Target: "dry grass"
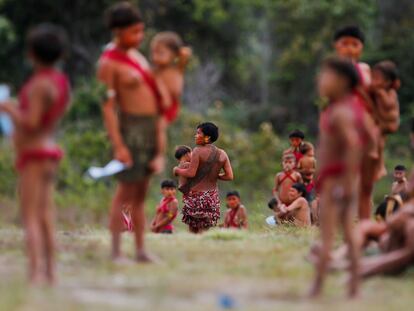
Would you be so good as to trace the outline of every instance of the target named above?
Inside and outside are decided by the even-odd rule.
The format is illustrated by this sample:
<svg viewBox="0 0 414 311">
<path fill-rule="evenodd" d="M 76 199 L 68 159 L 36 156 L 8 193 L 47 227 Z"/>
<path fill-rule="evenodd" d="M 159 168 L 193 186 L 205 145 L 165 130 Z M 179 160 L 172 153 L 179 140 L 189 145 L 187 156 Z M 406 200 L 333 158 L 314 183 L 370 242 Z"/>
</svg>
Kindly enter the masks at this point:
<svg viewBox="0 0 414 311">
<path fill-rule="evenodd" d="M 312 267 L 303 259 L 316 235 L 315 229 L 297 229 L 290 227 L 282 227 L 272 230 L 262 227 L 250 232 L 240 232 L 213 230 L 202 236 L 194 236 L 183 232 L 170 236 L 149 234 L 147 238 L 149 248 L 163 259 L 163 265 L 141 265 L 119 266 L 113 264 L 108 260 L 109 236 L 104 229 L 80 229 L 74 232 L 59 232 L 59 285 L 53 289 L 35 289 L 26 287 L 24 271 L 25 258 L 22 249 L 23 238 L 20 230 L 11 227 L 0 229 L 0 273 L 2 280 L 0 287 L 0 310 L 76 310 L 218 310 L 223 309 L 219 302 L 223 295 L 233 300 L 235 310 L 373 310 L 377 311 L 407 309 L 414 301 L 414 273 L 410 271 L 398 278 L 376 278 L 364 284 L 362 297 L 355 301 L 347 301 L 344 297 L 344 275 L 337 275 L 329 279 L 324 298 L 318 301 L 310 301 L 305 298 L 312 274 Z M 125 253 L 132 257 L 132 237 L 126 234 L 124 246 Z"/>
</svg>

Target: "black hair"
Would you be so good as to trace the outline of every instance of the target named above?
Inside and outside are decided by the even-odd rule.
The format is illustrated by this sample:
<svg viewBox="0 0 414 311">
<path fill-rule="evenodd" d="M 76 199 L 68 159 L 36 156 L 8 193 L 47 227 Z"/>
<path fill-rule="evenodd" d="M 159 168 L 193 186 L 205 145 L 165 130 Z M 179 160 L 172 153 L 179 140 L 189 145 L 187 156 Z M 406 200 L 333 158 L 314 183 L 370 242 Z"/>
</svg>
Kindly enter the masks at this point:
<svg viewBox="0 0 414 311">
<path fill-rule="evenodd" d="M 328 57 L 323 61 L 322 66 L 323 68 L 327 68 L 334 71 L 334 72 L 348 80 L 348 86 L 351 90 L 357 87 L 360 81 L 359 75 L 353 63 L 349 60 L 344 58 L 338 57 Z"/>
<path fill-rule="evenodd" d="M 299 138 L 303 140 L 305 138 L 305 134 L 301 131 L 297 129 L 293 131 L 289 134 L 289 138 Z"/>
<path fill-rule="evenodd" d="M 175 155 L 174 155 L 177 160 L 179 160 L 185 155 L 192 152 L 192 149 L 190 147 L 183 145 L 182 146 L 178 146 L 175 151 Z"/>
<path fill-rule="evenodd" d="M 35 58 L 37 60 L 46 65 L 51 65 L 58 61 L 63 55 L 65 51 L 67 44 L 67 37 L 65 31 L 59 26 L 48 23 L 44 23 L 34 27 L 29 33 L 27 39 L 27 46 L 29 51 Z"/>
<path fill-rule="evenodd" d="M 274 210 L 274 207 L 278 205 L 279 203 L 277 199 L 275 198 L 271 198 L 273 199 L 269 200 L 267 206 L 268 204 L 269 209 Z"/>
<path fill-rule="evenodd" d="M 301 196 L 305 198 L 307 197 L 307 193 L 306 186 L 302 183 L 296 183 L 292 185 L 292 188 L 296 189 L 296 190 L 303 195 Z"/>
<path fill-rule="evenodd" d="M 177 188 L 177 186 L 175 182 L 176 181 L 170 180 L 163 180 L 161 183 L 161 189 L 168 188 Z"/>
<path fill-rule="evenodd" d="M 396 171 L 406 171 L 406 167 L 403 165 L 396 165 L 394 169 Z"/>
<path fill-rule="evenodd" d="M 234 190 L 235 191 L 231 191 L 227 192 L 226 197 L 227 198 L 233 196 L 235 196 L 239 198 L 240 200 L 240 196 L 239 192 Z"/>
<path fill-rule="evenodd" d="M 117 3 L 112 6 L 108 8 L 105 14 L 105 18 L 108 28 L 112 30 L 118 28 L 125 28 L 135 24 L 138 24 L 143 22 L 142 18 L 141 13 L 138 8 L 129 2 L 125 1 Z"/>
<path fill-rule="evenodd" d="M 363 43 L 365 42 L 365 38 L 364 34 L 358 26 L 352 25 L 348 25 L 337 30 L 334 35 L 334 43 L 343 37 L 351 37 L 355 38 L 359 40 Z"/>
<path fill-rule="evenodd" d="M 210 122 L 204 122 L 206 123 L 202 123 L 197 126 L 197 129 L 201 129 L 202 132 L 205 136 L 209 136 L 210 138 L 210 142 L 212 143 L 216 141 L 218 139 L 219 135 L 219 131 L 218 127 L 214 124 Z"/>
<path fill-rule="evenodd" d="M 392 82 L 393 82 L 399 79 L 399 75 L 397 67 L 394 62 L 393 62 L 389 60 L 384 60 L 374 65 L 373 70 L 377 70 L 381 72 L 383 74 L 384 78 Z"/>
</svg>

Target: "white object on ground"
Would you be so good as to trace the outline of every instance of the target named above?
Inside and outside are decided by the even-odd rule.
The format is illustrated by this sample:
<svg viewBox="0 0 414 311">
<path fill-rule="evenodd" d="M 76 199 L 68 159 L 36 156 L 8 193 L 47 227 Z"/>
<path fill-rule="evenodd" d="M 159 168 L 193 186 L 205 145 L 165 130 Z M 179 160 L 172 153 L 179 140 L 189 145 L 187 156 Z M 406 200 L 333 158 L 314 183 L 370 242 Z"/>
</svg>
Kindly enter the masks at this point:
<svg viewBox="0 0 414 311">
<path fill-rule="evenodd" d="M 270 216 L 266 218 L 266 223 L 270 226 L 277 226 L 277 224 L 276 220 L 274 216 Z"/>
<path fill-rule="evenodd" d="M 97 167 L 93 166 L 88 169 L 87 173 L 91 178 L 95 179 L 99 179 L 107 177 L 112 176 L 126 169 L 127 169 L 127 165 L 117 160 L 111 160 L 106 166 L 102 167 Z"/>
<path fill-rule="evenodd" d="M 8 115 L 3 113 L 4 114 L 0 114 L 0 124 L 1 132 L 2 132 L 4 136 L 9 137 L 12 135 L 13 131 L 13 124 L 9 116 Z M 0 84 L 0 104 L 10 99 L 10 89 L 8 85 L 4 84 Z"/>
</svg>

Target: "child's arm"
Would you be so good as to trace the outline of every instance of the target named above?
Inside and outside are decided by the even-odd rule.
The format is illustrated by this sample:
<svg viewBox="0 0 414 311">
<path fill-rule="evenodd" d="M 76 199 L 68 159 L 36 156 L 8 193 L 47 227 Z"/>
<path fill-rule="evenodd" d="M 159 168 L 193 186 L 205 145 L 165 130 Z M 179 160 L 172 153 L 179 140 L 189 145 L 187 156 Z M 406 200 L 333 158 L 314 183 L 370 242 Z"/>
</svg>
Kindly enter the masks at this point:
<svg viewBox="0 0 414 311">
<path fill-rule="evenodd" d="M 116 94 L 114 88 L 114 80 L 115 72 L 111 65 L 107 62 L 103 62 L 99 64 L 97 75 L 98 80 L 102 82 L 106 86 L 107 92 L 102 108 L 103 117 L 105 126 L 114 149 L 114 158 L 128 165 L 132 165 L 132 157 L 130 152 L 126 146 L 122 138 L 119 128 L 119 121 L 116 110 L 117 106 L 116 98 Z"/>
<path fill-rule="evenodd" d="M 300 173 L 296 173 L 297 175 L 297 182 L 299 183 L 303 183 L 303 181 L 302 177 Z"/>
<path fill-rule="evenodd" d="M 173 171 L 174 175 L 178 176 L 182 176 L 187 178 L 191 178 L 195 176 L 198 168 L 200 159 L 199 160 L 200 154 L 199 148 L 195 148 L 192 155 L 190 163 L 188 168 L 183 168 L 175 167 Z"/>
<path fill-rule="evenodd" d="M 247 229 L 248 227 L 248 222 L 247 213 L 246 209 L 242 206 L 240 209 L 240 216 L 239 214 L 240 220 L 240 224 L 242 228 Z"/>
<path fill-rule="evenodd" d="M 272 192 L 274 197 L 277 201 L 277 202 L 281 202 L 280 201 L 278 194 L 279 188 L 280 186 L 279 181 L 279 177 L 281 173 L 277 173 L 279 174 L 276 174 L 275 179 L 275 185 Z"/>
<path fill-rule="evenodd" d="M 225 155 L 225 162 L 223 167 L 224 173 L 219 174 L 219 178 L 217 179 L 224 181 L 229 181 L 233 180 L 234 177 L 232 167 L 229 159 L 227 154 L 223 151 L 223 152 Z"/>
<path fill-rule="evenodd" d="M 189 47 L 184 47 L 180 49 L 179 53 L 178 68 L 183 72 L 186 68 L 192 55 L 192 49 Z"/>
<path fill-rule="evenodd" d="M 177 212 L 178 210 L 178 202 L 176 201 L 174 201 L 168 204 L 169 211 L 168 214 L 162 214 L 162 217 L 158 223 L 154 226 L 156 230 L 157 230 L 170 223 Z"/>
<path fill-rule="evenodd" d="M 303 201 L 300 197 L 299 199 L 297 199 L 292 203 L 288 206 L 286 206 L 286 213 L 288 213 L 296 210 L 301 208 L 303 205 Z"/>
</svg>

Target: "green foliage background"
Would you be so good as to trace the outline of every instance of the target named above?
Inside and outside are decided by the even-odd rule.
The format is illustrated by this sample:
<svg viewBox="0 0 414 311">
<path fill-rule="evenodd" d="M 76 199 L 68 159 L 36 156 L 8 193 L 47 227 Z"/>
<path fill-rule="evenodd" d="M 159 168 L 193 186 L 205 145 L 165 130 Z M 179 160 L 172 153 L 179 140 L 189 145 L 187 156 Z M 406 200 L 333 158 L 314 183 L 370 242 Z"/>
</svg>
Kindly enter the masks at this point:
<svg viewBox="0 0 414 311">
<path fill-rule="evenodd" d="M 184 109 L 181 119 L 169 131 L 168 169 L 164 175 L 155 179 L 149 202 L 152 207 L 159 198 L 157 184 L 160 178 L 168 176 L 174 163 L 172 152 L 176 144 L 191 144 L 196 123 L 207 119 L 218 123 L 221 130 L 219 145 L 229 152 L 237 177 L 233 183 L 223 184 L 222 190 L 238 188 L 251 211 L 259 218 L 266 210 L 266 201 L 270 197 L 273 177 L 279 169 L 281 151 L 287 146 L 286 133 L 296 127 L 302 128 L 313 141 L 317 134 L 317 109 L 314 104 L 315 100 L 314 80 L 318 64 L 322 58 L 332 52 L 331 39 L 335 29 L 346 24 L 359 24 L 366 33 L 364 60 L 371 65 L 382 59 L 391 59 L 398 64 L 403 84 L 400 94 L 402 117 L 402 129 L 388 141 L 387 162 L 389 170 L 396 162 L 411 165 L 408 138 L 408 120 L 414 113 L 414 58 L 411 53 L 414 42 L 414 2 L 410 0 L 205 0 L 142 0 L 134 1 L 141 8 L 146 24 L 146 40 L 141 50 L 148 56 L 148 42 L 157 31 L 172 30 L 178 32 L 194 51 L 194 58 L 189 67 L 184 98 Z M 104 222 L 113 189 L 113 181 L 94 183 L 83 178 L 83 173 L 92 164 L 103 164 L 110 159 L 110 147 L 102 125 L 100 107 L 99 88 L 93 78 L 96 61 L 102 48 L 110 39 L 110 34 L 103 24 L 103 10 L 116 0 L 0 0 L 0 38 L 2 45 L 0 52 L 0 81 L 11 83 L 15 93 L 30 72 L 30 65 L 25 60 L 24 39 L 29 27 L 46 20 L 60 24 L 67 30 L 71 44 L 64 68 L 71 78 L 74 89 L 73 105 L 62 125 L 59 138 L 67 153 L 59 174 L 57 199 L 62 219 L 69 223 L 90 222 Z M 4 140 L 0 145 L 0 194 L 5 202 L 13 202 L 16 182 L 12 166 L 13 156 L 9 144 Z M 377 202 L 388 191 L 389 177 L 378 185 L 376 193 Z M 15 212 L 6 213 L 0 217 L 16 216 Z"/>
</svg>

